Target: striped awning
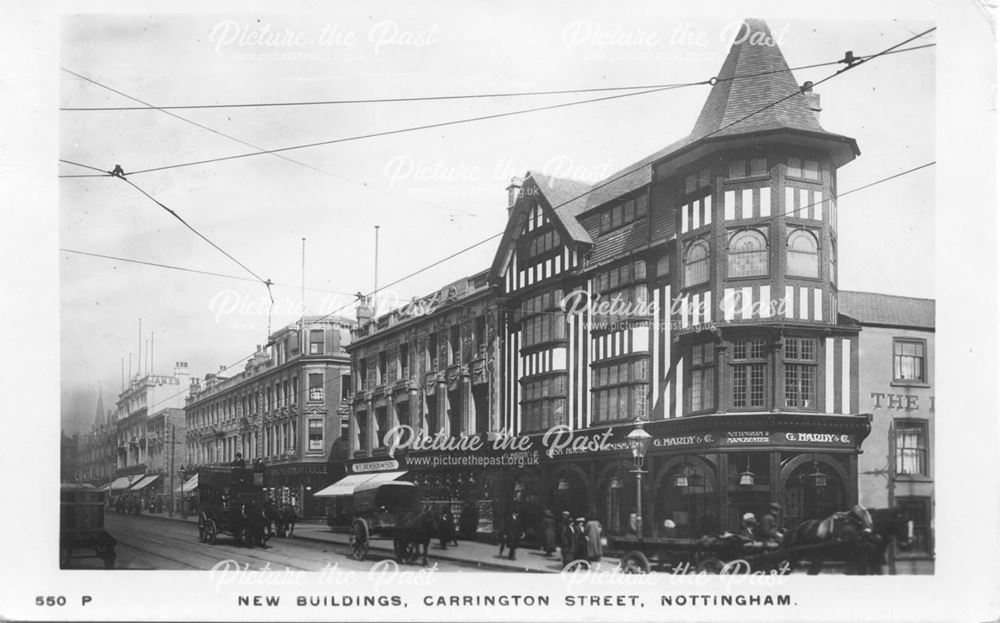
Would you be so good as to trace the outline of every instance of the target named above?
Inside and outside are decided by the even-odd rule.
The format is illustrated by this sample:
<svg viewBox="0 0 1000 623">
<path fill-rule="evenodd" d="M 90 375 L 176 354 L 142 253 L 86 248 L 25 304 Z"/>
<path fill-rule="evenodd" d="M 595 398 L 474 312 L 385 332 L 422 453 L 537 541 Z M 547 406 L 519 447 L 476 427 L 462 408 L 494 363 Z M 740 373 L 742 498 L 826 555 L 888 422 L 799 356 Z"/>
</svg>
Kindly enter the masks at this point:
<svg viewBox="0 0 1000 623">
<path fill-rule="evenodd" d="M 157 480 L 161 476 L 157 475 L 148 475 L 143 478 L 131 486 L 130 491 L 137 491 L 142 489 L 150 485 Z"/>
<path fill-rule="evenodd" d="M 196 474 L 183 483 L 183 493 L 193 492 L 198 486 L 198 474 Z M 182 487 L 178 486 L 175 490 L 174 493 L 182 493 Z"/>
<path fill-rule="evenodd" d="M 142 475 L 133 475 L 131 476 L 124 476 L 118 478 L 111 483 L 110 490 L 113 492 L 120 492 L 128 489 L 135 483 L 143 477 Z"/>
<path fill-rule="evenodd" d="M 407 472 L 401 471 L 397 472 L 384 472 L 365 474 L 355 474 L 349 475 L 337 482 L 315 493 L 312 497 L 335 497 L 352 495 L 359 485 L 365 484 L 366 486 L 395 480 Z"/>
</svg>

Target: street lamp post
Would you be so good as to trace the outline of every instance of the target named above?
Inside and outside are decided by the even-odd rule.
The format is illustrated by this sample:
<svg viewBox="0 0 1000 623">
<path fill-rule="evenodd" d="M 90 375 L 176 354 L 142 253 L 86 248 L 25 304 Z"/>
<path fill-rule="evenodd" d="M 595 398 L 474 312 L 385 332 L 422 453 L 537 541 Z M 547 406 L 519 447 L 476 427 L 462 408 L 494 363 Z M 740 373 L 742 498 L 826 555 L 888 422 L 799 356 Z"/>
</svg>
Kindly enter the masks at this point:
<svg viewBox="0 0 1000 623">
<path fill-rule="evenodd" d="M 636 528 L 637 536 L 640 540 L 643 536 L 642 525 L 642 481 L 644 457 L 653 437 L 643 429 L 644 423 L 638 417 L 635 421 L 635 427 L 626 437 L 633 456 L 634 466 L 632 473 L 636 473 L 636 483 L 637 487 L 636 494 Z"/>
</svg>

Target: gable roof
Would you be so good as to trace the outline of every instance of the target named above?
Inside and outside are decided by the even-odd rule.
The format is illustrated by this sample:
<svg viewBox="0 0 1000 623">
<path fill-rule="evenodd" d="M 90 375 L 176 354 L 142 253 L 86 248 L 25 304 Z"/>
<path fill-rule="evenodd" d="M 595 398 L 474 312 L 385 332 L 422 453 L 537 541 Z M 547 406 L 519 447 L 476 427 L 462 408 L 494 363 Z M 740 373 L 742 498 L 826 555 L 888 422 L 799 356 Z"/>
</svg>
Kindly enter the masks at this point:
<svg viewBox="0 0 1000 623">
<path fill-rule="evenodd" d="M 927 329 L 933 330 L 935 326 L 935 300 L 875 293 L 848 291 L 839 291 L 838 296 L 838 312 L 857 320 L 863 325 L 873 325 Z"/>
<path fill-rule="evenodd" d="M 587 183 L 575 180 L 551 177 L 536 171 L 529 170 L 526 178 L 533 179 L 540 192 L 553 210 L 557 218 L 563 225 L 572 240 L 578 242 L 591 243 L 592 241 L 588 233 L 576 217 L 588 207 L 588 192 L 590 187 Z"/>
</svg>

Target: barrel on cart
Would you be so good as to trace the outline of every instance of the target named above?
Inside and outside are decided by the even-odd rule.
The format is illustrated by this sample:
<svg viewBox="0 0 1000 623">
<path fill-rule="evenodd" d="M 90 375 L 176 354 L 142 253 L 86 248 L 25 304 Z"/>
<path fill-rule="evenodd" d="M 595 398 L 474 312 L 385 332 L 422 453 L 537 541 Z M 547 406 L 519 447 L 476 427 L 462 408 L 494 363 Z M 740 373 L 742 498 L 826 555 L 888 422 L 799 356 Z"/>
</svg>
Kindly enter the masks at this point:
<svg viewBox="0 0 1000 623">
<path fill-rule="evenodd" d="M 104 530 L 105 493 L 88 484 L 62 484 L 60 494 L 60 568 L 69 568 L 73 559 L 77 558 L 96 557 L 102 559 L 105 568 L 113 568 L 116 560 L 115 547 L 117 543 L 116 539 Z"/>
</svg>

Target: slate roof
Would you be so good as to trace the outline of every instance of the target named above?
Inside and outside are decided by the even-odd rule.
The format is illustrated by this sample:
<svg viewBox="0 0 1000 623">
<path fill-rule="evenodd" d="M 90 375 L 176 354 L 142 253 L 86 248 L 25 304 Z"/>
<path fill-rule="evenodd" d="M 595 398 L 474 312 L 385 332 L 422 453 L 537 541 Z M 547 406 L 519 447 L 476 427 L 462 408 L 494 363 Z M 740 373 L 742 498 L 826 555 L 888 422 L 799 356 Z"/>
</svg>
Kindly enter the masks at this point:
<svg viewBox="0 0 1000 623">
<path fill-rule="evenodd" d="M 590 189 L 590 185 L 580 181 L 549 176 L 536 171 L 528 171 L 527 177 L 532 178 L 573 240 L 580 242 L 591 243 L 591 239 L 586 230 L 576 217 L 585 210 L 588 204 L 587 196 L 583 196 Z"/>
<path fill-rule="evenodd" d="M 746 19 L 736 39 L 737 44 L 732 46 L 692 131 L 691 136 L 696 139 L 712 134 L 723 136 L 770 129 L 787 128 L 816 132 L 824 132 L 815 115 L 808 105 L 778 46 L 767 43 L 774 40 L 764 20 Z M 794 92 L 794 96 L 755 114 L 764 104 L 778 101 Z"/>
<path fill-rule="evenodd" d="M 838 296 L 838 307 L 841 314 L 857 320 L 863 325 L 874 325 L 931 329 L 935 329 L 935 300 L 929 299 L 906 297 L 876 293 L 849 291 L 839 291 Z"/>
</svg>

